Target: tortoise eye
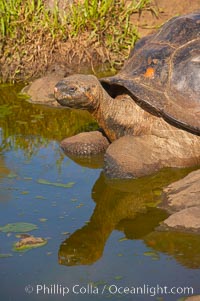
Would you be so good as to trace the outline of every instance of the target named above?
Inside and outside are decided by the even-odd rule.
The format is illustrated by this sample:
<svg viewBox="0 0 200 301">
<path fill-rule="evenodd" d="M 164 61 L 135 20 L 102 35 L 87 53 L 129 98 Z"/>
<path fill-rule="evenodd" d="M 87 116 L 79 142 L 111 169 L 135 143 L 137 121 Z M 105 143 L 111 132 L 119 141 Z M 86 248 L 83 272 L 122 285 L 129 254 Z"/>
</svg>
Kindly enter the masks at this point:
<svg viewBox="0 0 200 301">
<path fill-rule="evenodd" d="M 75 87 L 71 87 L 67 90 L 71 93 L 73 93 L 78 89 Z"/>
</svg>

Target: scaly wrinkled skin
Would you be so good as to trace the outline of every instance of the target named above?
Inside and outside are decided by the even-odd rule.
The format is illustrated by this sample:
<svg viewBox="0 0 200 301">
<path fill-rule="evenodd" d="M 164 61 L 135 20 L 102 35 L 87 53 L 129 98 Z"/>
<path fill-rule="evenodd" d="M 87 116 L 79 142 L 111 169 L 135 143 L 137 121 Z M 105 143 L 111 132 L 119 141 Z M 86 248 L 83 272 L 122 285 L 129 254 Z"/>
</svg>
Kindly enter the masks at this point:
<svg viewBox="0 0 200 301">
<path fill-rule="evenodd" d="M 104 131 L 109 140 L 113 143 L 108 148 L 105 155 L 105 164 L 104 169 L 108 177 L 117 178 L 138 177 L 146 175 L 165 167 L 179 167 L 192 166 L 200 164 L 200 137 L 171 125 L 163 119 L 148 112 L 143 109 L 127 94 L 121 95 L 114 98 L 110 97 L 101 85 L 97 78 L 91 75 L 74 75 L 60 81 L 55 88 L 55 97 L 60 104 L 67 107 L 88 110 L 94 117 Z M 80 138 L 80 150 L 85 141 Z M 71 141 L 70 152 L 73 152 L 73 141 Z M 76 140 L 76 149 L 77 147 L 77 138 Z"/>
<path fill-rule="evenodd" d="M 109 140 L 113 141 L 127 135 L 135 136 L 148 135 L 154 135 L 160 137 L 167 138 L 175 133 L 184 137 L 188 135 L 192 137 L 191 134 L 187 133 L 184 131 L 176 128 L 157 116 L 151 114 L 144 110 L 138 105 L 133 100 L 130 96 L 126 94 L 120 95 L 115 98 L 114 99 L 107 94 L 96 77 L 92 75 L 72 75 L 58 83 L 55 88 L 55 97 L 60 104 L 67 107 L 86 110 L 90 112 L 97 121 L 99 125 L 104 131 Z"/>
</svg>

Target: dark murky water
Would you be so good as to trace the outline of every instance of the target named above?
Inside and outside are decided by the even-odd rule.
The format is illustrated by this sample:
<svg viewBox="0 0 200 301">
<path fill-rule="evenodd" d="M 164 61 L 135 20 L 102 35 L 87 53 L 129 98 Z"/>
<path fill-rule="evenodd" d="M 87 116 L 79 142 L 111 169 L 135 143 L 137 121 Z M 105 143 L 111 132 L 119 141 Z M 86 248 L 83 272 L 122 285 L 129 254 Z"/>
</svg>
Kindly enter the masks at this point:
<svg viewBox="0 0 200 301">
<path fill-rule="evenodd" d="M 184 296 L 183 287 L 192 287 L 194 294 L 200 294 L 200 236 L 170 232 L 164 233 L 156 232 L 155 227 L 168 215 L 163 211 L 155 207 L 159 203 L 162 187 L 184 176 L 189 171 L 183 170 L 165 170 L 156 175 L 142 179 L 127 181 L 107 181 L 101 170 L 101 157 L 88 162 L 75 162 L 63 154 L 59 146 L 59 141 L 65 137 L 96 127 L 93 121 L 86 113 L 64 109 L 52 109 L 30 104 L 18 95 L 21 87 L 1 86 L 0 91 L 0 205 L 0 227 L 10 223 L 26 222 L 37 225 L 38 229 L 28 233 L 48 239 L 47 245 L 24 252 L 13 252 L 13 243 L 17 241 L 16 234 L 0 232 L 0 300 L 4 301 L 11 300 L 73 300 L 129 300 L 139 301 L 154 300 L 179 300 Z M 168 291 L 174 287 L 179 288 L 177 293 L 164 294 L 164 286 Z M 137 286 L 141 287 L 138 294 L 134 295 L 134 290 Z"/>
</svg>

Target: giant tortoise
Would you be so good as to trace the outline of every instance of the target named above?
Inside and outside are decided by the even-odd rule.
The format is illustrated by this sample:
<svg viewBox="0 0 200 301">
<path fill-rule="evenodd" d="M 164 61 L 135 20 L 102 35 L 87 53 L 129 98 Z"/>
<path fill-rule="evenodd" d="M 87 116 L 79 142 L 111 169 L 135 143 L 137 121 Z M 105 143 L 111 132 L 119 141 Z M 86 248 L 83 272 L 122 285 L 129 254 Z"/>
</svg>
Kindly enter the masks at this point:
<svg viewBox="0 0 200 301">
<path fill-rule="evenodd" d="M 122 70 L 116 75 L 98 80 L 94 75 L 72 75 L 59 81 L 55 87 L 55 98 L 61 105 L 73 108 L 88 110 L 94 117 L 103 131 L 102 144 L 106 136 L 110 143 L 105 153 L 104 168 L 107 175 L 115 178 L 144 176 L 163 167 L 177 167 L 192 166 L 200 164 L 200 31 L 200 11 L 187 15 L 175 17 L 162 26 L 158 32 L 143 38 L 137 42 Z M 97 132 L 89 133 L 65 139 L 61 144 L 66 152 L 82 155 L 97 151 L 95 138 Z"/>
</svg>

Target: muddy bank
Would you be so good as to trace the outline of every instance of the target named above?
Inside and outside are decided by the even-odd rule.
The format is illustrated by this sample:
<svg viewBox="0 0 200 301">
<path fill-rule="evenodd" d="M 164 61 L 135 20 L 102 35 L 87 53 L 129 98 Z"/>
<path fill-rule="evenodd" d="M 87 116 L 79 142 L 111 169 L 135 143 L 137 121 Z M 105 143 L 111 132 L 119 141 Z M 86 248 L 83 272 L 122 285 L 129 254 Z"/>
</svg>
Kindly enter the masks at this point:
<svg viewBox="0 0 200 301">
<path fill-rule="evenodd" d="M 18 32 L 15 37 L 6 37 L 0 36 L 1 41 L 0 52 L 0 78 L 4 81 L 17 81 L 19 80 L 28 81 L 32 78 L 36 78 L 53 72 L 56 73 L 61 71 L 68 74 L 80 72 L 93 72 L 97 68 L 104 71 L 113 67 L 116 69 L 120 68 L 127 56 L 130 50 L 130 38 L 132 34 L 135 40 L 154 31 L 167 20 L 178 14 L 185 14 L 197 10 L 200 6 L 200 0 L 188 1 L 176 0 L 172 1 L 160 0 L 152 0 L 149 5 L 140 10 L 133 12 L 130 18 L 130 24 L 135 26 L 137 32 L 129 34 L 129 44 L 120 46 L 117 50 L 105 43 L 105 37 L 108 37 L 110 33 L 108 32 L 109 26 L 105 27 L 101 33 L 91 37 L 91 33 L 89 29 L 73 37 L 68 34 L 63 39 L 63 32 L 60 38 L 58 32 L 51 34 L 48 29 L 42 28 L 32 31 L 32 29 L 25 31 L 23 30 L 24 22 L 24 12 L 22 6 L 20 13 L 21 17 L 18 21 Z M 67 10 L 73 1 L 69 0 L 58 1 L 58 19 Z M 46 0 L 44 2 L 46 7 L 51 11 L 53 10 L 55 1 Z M 58 31 L 62 31 L 65 23 L 59 25 Z M 112 27 L 122 26 L 125 21 L 122 21 L 121 25 L 116 23 Z M 121 46 L 124 46 L 123 52 L 119 50 Z M 118 15 L 116 9 L 113 14 Z M 118 45 L 120 41 L 112 44 Z M 24 38 L 20 35 L 24 34 Z"/>
</svg>

